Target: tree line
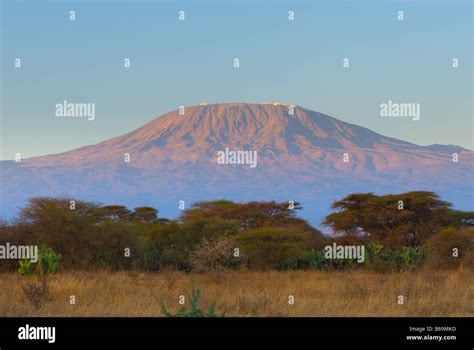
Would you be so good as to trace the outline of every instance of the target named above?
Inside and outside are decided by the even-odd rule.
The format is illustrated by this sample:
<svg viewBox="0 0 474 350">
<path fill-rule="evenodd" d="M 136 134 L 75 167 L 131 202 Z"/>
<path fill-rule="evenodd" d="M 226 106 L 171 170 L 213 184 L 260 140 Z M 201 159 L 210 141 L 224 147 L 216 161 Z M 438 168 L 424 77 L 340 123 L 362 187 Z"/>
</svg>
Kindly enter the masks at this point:
<svg viewBox="0 0 474 350">
<path fill-rule="evenodd" d="M 94 270 L 99 269 L 157 271 L 164 269 L 201 272 L 235 269 L 264 270 L 309 269 L 321 270 L 367 268 L 377 271 L 413 270 L 426 265 L 436 268 L 474 267 L 474 213 L 454 210 L 449 202 L 442 201 L 434 192 L 419 191 L 399 194 L 378 196 L 372 193 L 351 194 L 332 204 L 333 212 L 324 219 L 323 224 L 331 228 L 335 235 L 326 236 L 296 214 L 302 209 L 301 204 L 270 201 L 241 203 L 224 200 L 196 202 L 174 220 L 159 217 L 158 209 L 146 206 L 131 209 L 120 205 L 105 205 L 84 201 L 73 201 L 69 198 L 33 197 L 20 211 L 19 216 L 10 222 L 0 221 L 0 244 L 35 245 L 47 247 L 61 255 L 60 270 Z M 325 257 L 323 248 L 334 243 L 341 245 L 362 245 L 366 247 L 364 264 L 359 264 L 353 260 L 330 260 Z M 0 271 L 13 271 L 18 269 L 18 261 L 4 260 L 0 262 Z"/>
</svg>

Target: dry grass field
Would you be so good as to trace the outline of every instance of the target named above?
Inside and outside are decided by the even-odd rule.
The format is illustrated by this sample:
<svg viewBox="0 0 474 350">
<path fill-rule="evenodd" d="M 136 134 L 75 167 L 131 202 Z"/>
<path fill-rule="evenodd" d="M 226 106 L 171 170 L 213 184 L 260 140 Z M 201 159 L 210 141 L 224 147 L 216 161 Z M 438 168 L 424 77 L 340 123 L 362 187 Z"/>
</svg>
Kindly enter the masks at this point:
<svg viewBox="0 0 474 350">
<path fill-rule="evenodd" d="M 50 291 L 48 299 L 40 310 L 36 310 L 25 296 L 21 287 L 27 279 L 14 273 L 0 274 L 0 316 L 161 316 L 160 299 L 162 298 L 167 308 L 175 312 L 179 308 L 178 297 L 191 291 L 194 286 L 202 290 L 200 304 L 203 309 L 215 300 L 218 312 L 225 311 L 227 316 L 440 316 L 474 316 L 474 272 L 462 269 L 449 272 L 428 271 L 382 274 L 360 271 L 344 272 L 318 272 L 300 271 L 278 272 L 249 272 L 243 271 L 227 272 L 221 275 L 211 274 L 187 274 L 179 272 L 145 273 L 117 272 L 83 272 L 58 274 L 50 277 Z M 404 295 L 404 305 L 397 304 L 398 295 Z M 72 294 L 76 297 L 76 305 L 70 305 L 69 299 Z M 294 295 L 294 305 L 287 304 L 289 295 Z"/>
</svg>

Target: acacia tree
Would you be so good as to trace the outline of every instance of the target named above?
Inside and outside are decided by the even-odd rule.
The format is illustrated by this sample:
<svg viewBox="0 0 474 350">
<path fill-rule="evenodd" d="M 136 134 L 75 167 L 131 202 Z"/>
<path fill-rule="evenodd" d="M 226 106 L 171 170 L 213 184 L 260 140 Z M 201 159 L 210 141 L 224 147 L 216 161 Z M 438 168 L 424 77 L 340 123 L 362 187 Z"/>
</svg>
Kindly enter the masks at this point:
<svg viewBox="0 0 474 350">
<path fill-rule="evenodd" d="M 65 257 L 63 266 L 67 268 L 84 266 L 88 264 L 91 258 L 91 252 L 95 252 L 90 245 L 94 237 L 95 225 L 99 222 L 100 218 L 97 213 L 98 205 L 94 203 L 81 201 L 74 201 L 74 206 L 71 206 L 71 198 L 34 197 L 30 199 L 25 207 L 21 209 L 20 216 L 15 222 L 15 226 L 13 230 L 26 244 L 46 245 Z"/>
<path fill-rule="evenodd" d="M 337 210 L 325 218 L 323 224 L 331 227 L 335 232 L 352 235 L 366 236 L 372 240 L 393 248 L 397 248 L 407 245 L 418 245 L 445 227 L 456 226 L 461 223 L 456 218 L 458 212 L 452 211 L 450 203 L 440 200 L 437 194 L 433 192 L 418 191 L 399 194 L 378 196 L 371 193 L 358 193 L 349 195 L 343 199 L 332 204 L 331 208 Z"/>
<path fill-rule="evenodd" d="M 110 220 L 117 222 L 117 221 L 129 219 L 132 213 L 129 209 L 122 205 L 107 205 L 101 207 L 97 209 L 97 214 L 101 216 L 102 218 Z"/>
<path fill-rule="evenodd" d="M 131 215 L 133 219 L 138 221 L 145 222 L 149 222 L 154 223 L 157 219 L 158 210 L 152 207 L 145 206 L 143 207 L 137 207 Z"/>
<path fill-rule="evenodd" d="M 276 227 L 301 226 L 307 229 L 310 227 L 306 221 L 297 217 L 296 211 L 303 209 L 299 202 L 294 202 L 291 207 L 289 203 L 272 201 L 266 202 L 260 202 L 236 203 L 224 200 L 219 200 L 215 201 L 209 201 L 194 203 L 191 208 L 185 211 L 180 218 L 180 222 L 186 222 L 195 219 L 203 219 L 218 218 L 237 221 L 241 229 L 251 229 L 261 227 Z"/>
</svg>

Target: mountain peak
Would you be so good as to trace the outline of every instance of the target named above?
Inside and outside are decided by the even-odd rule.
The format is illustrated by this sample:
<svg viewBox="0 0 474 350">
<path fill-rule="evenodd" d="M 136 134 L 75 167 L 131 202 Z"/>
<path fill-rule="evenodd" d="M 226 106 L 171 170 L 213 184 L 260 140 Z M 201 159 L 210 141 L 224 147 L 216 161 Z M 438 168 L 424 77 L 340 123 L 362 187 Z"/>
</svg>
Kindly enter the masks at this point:
<svg viewBox="0 0 474 350">
<path fill-rule="evenodd" d="M 414 153 L 425 152 L 434 152 L 445 154 L 461 148 L 456 146 L 433 145 L 424 147 L 381 135 L 372 131 L 293 104 L 278 102 L 266 102 L 262 103 L 203 103 L 187 107 L 181 106 L 176 110 L 168 112 L 133 131 L 98 144 L 51 156 L 33 158 L 26 161 L 31 163 L 46 162 L 77 163 L 79 159 L 84 163 L 92 165 L 98 162 L 119 162 L 125 153 L 133 155 L 136 167 L 167 160 L 175 164 L 186 164 L 204 162 L 213 162 L 217 152 L 226 148 L 240 150 L 249 149 L 258 151 L 263 162 L 299 163 L 304 162 L 316 164 L 321 167 L 334 166 L 343 153 L 347 153 L 360 160 L 365 159 L 373 169 L 390 168 L 394 159 L 413 159 Z"/>
<path fill-rule="evenodd" d="M 473 151 L 460 152 L 459 161 L 453 164 L 453 152 L 462 148 L 455 146 L 432 145 L 425 147 L 381 135 L 366 128 L 344 122 L 321 113 L 287 103 L 271 102 L 265 103 L 235 103 L 201 104 L 182 108 L 166 113 L 131 132 L 99 143 L 59 154 L 26 159 L 19 163 L 8 161 L 0 163 L 2 173 L 4 202 L 17 206 L 19 199 L 39 195 L 66 195 L 93 200 L 111 200 L 142 205 L 145 199 L 168 201 L 171 208 L 179 199 L 198 200 L 217 198 L 229 198 L 235 200 L 275 199 L 288 200 L 300 200 L 310 207 L 327 209 L 335 196 L 362 191 L 388 191 L 392 192 L 425 189 L 445 193 L 453 193 L 467 201 L 471 200 L 469 190 L 474 162 Z M 224 151 L 251 151 L 255 161 L 255 167 L 218 163 L 218 154 Z M 161 202 L 158 207 L 166 205 Z"/>
</svg>

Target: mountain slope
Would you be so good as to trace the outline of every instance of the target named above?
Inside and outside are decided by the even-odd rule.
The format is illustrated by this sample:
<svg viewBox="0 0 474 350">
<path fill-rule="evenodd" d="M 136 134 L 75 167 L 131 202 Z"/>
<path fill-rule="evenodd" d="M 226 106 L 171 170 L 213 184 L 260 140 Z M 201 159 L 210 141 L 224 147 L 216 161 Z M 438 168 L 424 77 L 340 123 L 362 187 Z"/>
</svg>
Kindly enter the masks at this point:
<svg viewBox="0 0 474 350">
<path fill-rule="evenodd" d="M 240 200 L 259 199 L 300 200 L 314 211 L 326 211 L 331 200 L 355 191 L 397 192 L 403 190 L 431 189 L 438 192 L 462 207 L 471 206 L 474 158 L 473 152 L 456 146 L 433 145 L 424 147 L 381 135 L 362 127 L 296 106 L 292 115 L 287 104 L 216 104 L 187 107 L 183 116 L 176 111 L 170 112 L 127 134 L 93 145 L 58 154 L 27 159 L 19 163 L 8 161 L 0 162 L 1 175 L 4 186 L 2 193 L 4 203 L 17 205 L 32 195 L 66 195 L 105 202 L 120 201 L 130 205 L 154 204 L 160 208 L 176 208 L 178 199 L 189 201 L 220 197 Z M 257 151 L 258 166 L 253 169 L 246 165 L 224 165 L 217 162 L 218 152 L 227 149 Z M 459 163 L 452 162 L 452 153 L 458 153 Z M 126 153 L 130 158 L 130 162 L 124 162 Z M 2 212 L 9 210 L 3 205 Z"/>
</svg>

